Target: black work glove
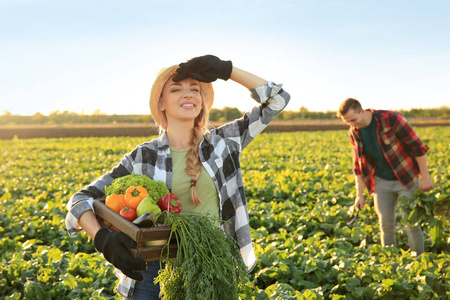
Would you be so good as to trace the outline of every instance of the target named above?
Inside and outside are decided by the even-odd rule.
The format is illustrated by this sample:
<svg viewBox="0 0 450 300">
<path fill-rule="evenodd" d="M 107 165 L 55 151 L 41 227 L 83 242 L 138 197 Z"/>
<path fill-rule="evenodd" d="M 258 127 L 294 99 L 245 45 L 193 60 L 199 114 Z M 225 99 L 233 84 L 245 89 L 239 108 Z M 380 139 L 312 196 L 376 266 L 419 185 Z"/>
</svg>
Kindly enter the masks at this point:
<svg viewBox="0 0 450 300">
<path fill-rule="evenodd" d="M 146 270 L 146 262 L 141 258 L 135 258 L 127 251 L 126 247 L 132 248 L 137 246 L 136 242 L 122 232 L 113 232 L 103 226 L 97 233 L 94 238 L 94 244 L 96 249 L 103 254 L 106 260 L 113 264 L 116 268 L 121 270 L 123 274 L 135 280 L 140 281 L 144 280 L 143 276 L 138 272 Z"/>
<path fill-rule="evenodd" d="M 191 78 L 203 82 L 212 82 L 218 79 L 228 80 L 230 78 L 232 70 L 232 61 L 224 61 L 215 56 L 211 55 L 206 55 L 204 56 L 196 57 L 190 60 L 185 63 L 181 63 L 176 71 L 177 75 L 172 80 L 176 82 L 183 80 L 187 78 Z"/>
</svg>

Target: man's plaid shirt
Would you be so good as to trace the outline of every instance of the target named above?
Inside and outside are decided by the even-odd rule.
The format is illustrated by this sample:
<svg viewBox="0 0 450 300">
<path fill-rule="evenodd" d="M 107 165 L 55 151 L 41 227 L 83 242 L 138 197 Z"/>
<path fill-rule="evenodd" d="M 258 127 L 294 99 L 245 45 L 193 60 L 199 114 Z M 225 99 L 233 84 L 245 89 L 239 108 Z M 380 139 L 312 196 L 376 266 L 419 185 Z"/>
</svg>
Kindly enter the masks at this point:
<svg viewBox="0 0 450 300">
<path fill-rule="evenodd" d="M 386 110 L 371 110 L 375 118 L 378 141 L 382 152 L 398 179 L 406 189 L 412 188 L 415 184 L 420 173 L 415 157 L 421 156 L 425 155 L 428 150 L 428 146 L 424 146 L 419 137 L 404 117 L 398 112 Z M 363 144 L 361 138 L 360 129 L 352 127 L 349 130 L 350 141 L 352 145 L 354 166 L 352 170 L 355 175 L 363 175 L 365 184 L 368 189 L 370 195 L 373 193 L 375 187 L 374 182 L 374 168 L 370 158 L 363 154 Z"/>
<path fill-rule="evenodd" d="M 236 239 L 239 245 L 241 255 L 249 271 L 257 264 L 251 239 L 248 215 L 240 164 L 241 151 L 285 108 L 290 99 L 290 95 L 279 86 L 270 81 L 267 85 L 251 90 L 251 97 L 261 104 L 255 107 L 241 118 L 217 128 L 212 128 L 205 136 L 199 147 L 199 155 L 204 167 L 215 183 L 220 202 L 220 214 L 223 220 L 228 221 L 221 226 L 228 234 Z M 78 221 L 82 214 L 88 210 L 93 210 L 93 200 L 104 196 L 105 186 L 110 185 L 113 179 L 133 173 L 140 175 L 144 174 L 157 181 L 163 181 L 170 191 L 172 186 L 172 160 L 166 134 L 158 138 L 137 146 L 134 150 L 124 156 L 118 165 L 83 189 L 75 193 L 71 198 L 68 204 L 68 213 L 66 217 L 66 226 L 70 235 L 74 235 L 81 230 Z M 125 297 L 132 295 L 135 282 L 131 279 L 121 275 L 121 272 L 116 272 L 121 279 L 117 289 L 120 294 Z"/>
</svg>

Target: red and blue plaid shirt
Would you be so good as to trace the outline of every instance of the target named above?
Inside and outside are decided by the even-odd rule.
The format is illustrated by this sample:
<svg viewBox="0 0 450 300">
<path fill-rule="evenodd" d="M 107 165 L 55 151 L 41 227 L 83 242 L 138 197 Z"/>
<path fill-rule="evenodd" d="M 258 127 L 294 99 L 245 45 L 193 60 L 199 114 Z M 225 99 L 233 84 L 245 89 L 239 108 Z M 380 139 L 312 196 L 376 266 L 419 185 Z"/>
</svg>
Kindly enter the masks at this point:
<svg viewBox="0 0 450 300">
<path fill-rule="evenodd" d="M 370 110 L 375 118 L 378 141 L 383 154 L 390 165 L 397 178 L 407 190 L 414 186 L 418 179 L 420 172 L 418 165 L 414 157 L 424 156 L 429 148 L 422 143 L 419 137 L 404 117 L 399 113 L 394 111 L 378 110 Z M 359 128 L 351 127 L 349 130 L 350 141 L 352 145 L 354 166 L 352 170 L 355 175 L 362 175 L 369 194 L 373 193 L 375 187 L 374 180 L 375 169 L 370 157 L 363 154 L 363 145 Z"/>
</svg>

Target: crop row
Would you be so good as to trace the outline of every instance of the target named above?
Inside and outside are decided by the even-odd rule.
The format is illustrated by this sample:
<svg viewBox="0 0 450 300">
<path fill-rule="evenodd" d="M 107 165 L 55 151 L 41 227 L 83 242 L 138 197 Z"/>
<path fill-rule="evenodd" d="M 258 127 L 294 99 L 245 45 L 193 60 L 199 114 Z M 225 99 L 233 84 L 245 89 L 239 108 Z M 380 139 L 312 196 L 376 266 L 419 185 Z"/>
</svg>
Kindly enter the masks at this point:
<svg viewBox="0 0 450 300">
<path fill-rule="evenodd" d="M 270 133 L 260 135 L 242 154 L 242 164 L 254 243 L 259 263 L 250 275 L 252 292 L 241 296 L 248 299 L 446 299 L 450 296 L 450 226 L 441 226 L 440 243 L 432 238 L 431 232 L 436 229 L 429 220 L 422 223 L 426 237 L 426 252 L 418 258 L 410 253 L 402 224 L 398 221 L 397 232 L 398 247 L 381 247 L 376 214 L 370 202 L 352 226 L 346 224 L 354 198 L 354 183 L 351 171 L 351 157 L 350 148 L 345 131 Z M 9 140 L 0 141 L 2 152 L 0 158 L 0 298 L 13 299 L 118 299 L 113 289 L 117 283 L 112 267 L 95 250 L 92 242 L 84 233 L 69 238 L 64 223 L 67 201 L 71 194 L 116 165 L 122 155 L 146 138 L 92 138 Z M 418 130 L 424 141 L 431 149 L 428 155 L 429 168 L 435 183 L 442 183 L 442 189 L 436 189 L 426 195 L 431 199 L 448 199 L 450 172 L 450 127 L 431 127 Z"/>
</svg>

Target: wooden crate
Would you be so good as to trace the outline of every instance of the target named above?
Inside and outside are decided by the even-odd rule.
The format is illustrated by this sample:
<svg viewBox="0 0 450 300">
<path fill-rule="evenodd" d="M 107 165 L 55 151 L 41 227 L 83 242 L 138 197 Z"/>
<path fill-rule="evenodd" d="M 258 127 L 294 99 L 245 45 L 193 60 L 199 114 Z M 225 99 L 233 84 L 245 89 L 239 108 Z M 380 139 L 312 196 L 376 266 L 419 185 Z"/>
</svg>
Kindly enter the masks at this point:
<svg viewBox="0 0 450 300">
<path fill-rule="evenodd" d="M 151 261 L 160 260 L 161 253 L 167 256 L 167 250 L 169 250 L 169 257 L 173 258 L 176 256 L 177 248 L 176 238 L 173 236 L 168 248 L 164 245 L 158 246 L 145 246 L 144 242 L 150 241 L 167 240 L 170 234 L 170 228 L 166 226 L 152 227 L 147 227 L 141 228 L 129 221 L 113 211 L 104 204 L 104 199 L 98 199 L 93 202 L 96 215 L 101 219 L 106 221 L 131 238 L 137 243 L 137 248 L 128 248 L 129 252 L 135 257 L 140 257 L 147 261 Z"/>
</svg>

